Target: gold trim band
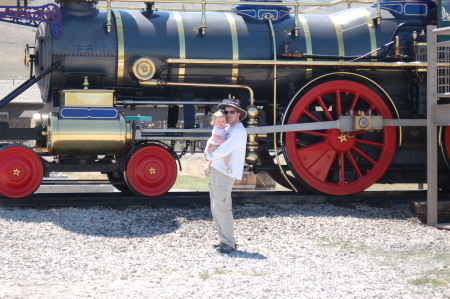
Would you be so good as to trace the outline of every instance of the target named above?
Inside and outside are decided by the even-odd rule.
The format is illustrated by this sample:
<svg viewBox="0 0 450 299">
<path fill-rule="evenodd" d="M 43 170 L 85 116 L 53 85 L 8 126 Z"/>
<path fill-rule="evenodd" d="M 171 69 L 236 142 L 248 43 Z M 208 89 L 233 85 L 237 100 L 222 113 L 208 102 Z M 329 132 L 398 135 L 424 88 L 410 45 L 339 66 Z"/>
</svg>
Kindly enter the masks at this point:
<svg viewBox="0 0 450 299">
<path fill-rule="evenodd" d="M 302 25 L 303 30 L 305 38 L 306 52 L 308 55 L 312 55 L 312 41 L 310 29 L 306 19 L 303 15 L 299 15 L 299 19 Z M 306 71 L 306 79 L 309 81 L 312 77 L 312 68 L 307 68 Z M 314 59 L 310 58 L 307 58 L 307 61 L 311 61 Z"/>
<path fill-rule="evenodd" d="M 119 86 L 123 84 L 124 75 L 125 61 L 124 38 L 123 24 L 122 19 L 120 13 L 121 12 L 117 10 L 113 10 L 113 12 L 115 19 L 116 23 L 117 45 L 117 85 L 120 85 Z"/>
<path fill-rule="evenodd" d="M 312 53 L 312 42 L 310 29 L 306 19 L 303 15 L 299 15 L 299 19 L 303 28 L 304 36 L 305 36 L 306 52 L 309 55 L 313 54 Z M 308 60 L 312 60 L 310 57 Z"/>
<path fill-rule="evenodd" d="M 377 47 L 376 36 L 374 28 L 374 23 L 372 19 L 370 14 L 367 9 L 361 8 L 360 8 L 364 13 L 369 32 L 370 39 L 371 45 L 371 49 L 372 53 L 371 56 L 377 56 L 377 50 L 376 52 Z"/>
<path fill-rule="evenodd" d="M 232 14 L 228 13 L 226 13 L 227 18 L 229 22 L 231 35 L 232 39 L 232 54 L 233 60 L 239 60 L 239 55 L 238 38 L 236 25 L 235 20 Z M 236 84 L 238 80 L 238 74 L 239 70 L 237 64 L 233 64 L 232 72 L 231 81 L 232 84 Z"/>
<path fill-rule="evenodd" d="M 185 32 L 184 27 L 181 16 L 179 12 L 173 12 L 174 17 L 176 21 L 178 31 L 179 41 L 179 55 L 180 59 L 186 59 L 186 47 Z M 178 81 L 180 82 L 184 82 L 186 71 L 185 66 L 186 65 L 182 64 L 179 67 L 179 72 L 178 77 L 179 75 Z"/>
<path fill-rule="evenodd" d="M 331 15 L 329 15 L 329 17 L 335 28 L 337 38 L 338 46 L 339 56 L 345 56 L 345 50 L 343 36 L 342 29 L 340 25 L 337 21 L 336 18 Z M 342 61 L 341 59 L 340 61 Z"/>
</svg>

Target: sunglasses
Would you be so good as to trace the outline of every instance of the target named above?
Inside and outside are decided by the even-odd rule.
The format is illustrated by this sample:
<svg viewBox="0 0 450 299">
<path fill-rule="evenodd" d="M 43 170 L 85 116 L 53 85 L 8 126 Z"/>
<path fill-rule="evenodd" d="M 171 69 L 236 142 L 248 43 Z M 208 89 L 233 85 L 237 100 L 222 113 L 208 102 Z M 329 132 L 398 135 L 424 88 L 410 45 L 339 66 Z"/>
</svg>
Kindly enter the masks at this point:
<svg viewBox="0 0 450 299">
<path fill-rule="evenodd" d="M 234 110 L 230 111 L 224 110 L 222 111 L 225 115 L 230 114 L 234 114 L 238 112 L 239 111 Z"/>
</svg>

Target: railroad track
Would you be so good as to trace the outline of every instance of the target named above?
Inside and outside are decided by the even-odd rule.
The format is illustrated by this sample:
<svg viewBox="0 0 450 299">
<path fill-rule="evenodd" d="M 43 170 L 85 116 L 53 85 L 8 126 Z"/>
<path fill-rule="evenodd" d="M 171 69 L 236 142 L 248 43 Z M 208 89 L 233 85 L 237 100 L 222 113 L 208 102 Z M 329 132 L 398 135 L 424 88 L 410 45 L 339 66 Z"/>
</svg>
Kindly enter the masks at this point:
<svg viewBox="0 0 450 299">
<path fill-rule="evenodd" d="M 171 205 L 209 205 L 209 196 L 208 192 L 190 191 L 173 191 L 161 196 L 149 198 L 131 194 L 126 194 L 119 192 L 94 192 L 72 193 L 39 193 L 35 194 L 31 197 L 20 199 L 16 199 L 0 198 L 0 207 L 33 207 L 38 208 L 69 207 L 90 207 L 94 206 L 123 207 L 138 205 L 146 206 Z M 239 204 L 255 203 L 260 204 L 289 203 L 330 203 L 344 206 L 359 203 L 364 203 L 372 205 L 387 206 L 395 203 L 426 202 L 426 191 L 369 191 L 351 196 L 344 196 L 338 197 L 334 196 L 310 194 L 299 194 L 287 191 L 239 191 L 233 192 L 233 204 Z M 446 201 L 450 200 L 450 193 L 441 193 L 440 200 Z"/>
</svg>

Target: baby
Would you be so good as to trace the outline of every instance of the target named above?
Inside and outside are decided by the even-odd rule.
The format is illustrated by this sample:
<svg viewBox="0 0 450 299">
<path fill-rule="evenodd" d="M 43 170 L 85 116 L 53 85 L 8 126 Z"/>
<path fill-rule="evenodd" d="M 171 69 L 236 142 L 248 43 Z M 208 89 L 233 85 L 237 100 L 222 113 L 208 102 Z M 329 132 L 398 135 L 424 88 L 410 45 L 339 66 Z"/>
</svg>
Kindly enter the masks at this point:
<svg viewBox="0 0 450 299">
<path fill-rule="evenodd" d="M 209 148 L 208 152 L 212 152 L 218 148 L 227 138 L 227 133 L 226 129 L 228 126 L 226 123 L 226 119 L 225 114 L 221 111 L 216 111 L 212 116 L 211 123 L 214 127 L 212 131 L 212 135 L 207 142 L 206 147 Z M 229 166 L 230 162 L 230 156 L 228 155 L 223 158 L 225 163 L 226 169 L 225 169 L 227 173 L 231 174 L 231 170 Z M 207 176 L 209 175 L 209 169 L 211 162 L 209 160 L 208 166 L 204 169 Z"/>
</svg>

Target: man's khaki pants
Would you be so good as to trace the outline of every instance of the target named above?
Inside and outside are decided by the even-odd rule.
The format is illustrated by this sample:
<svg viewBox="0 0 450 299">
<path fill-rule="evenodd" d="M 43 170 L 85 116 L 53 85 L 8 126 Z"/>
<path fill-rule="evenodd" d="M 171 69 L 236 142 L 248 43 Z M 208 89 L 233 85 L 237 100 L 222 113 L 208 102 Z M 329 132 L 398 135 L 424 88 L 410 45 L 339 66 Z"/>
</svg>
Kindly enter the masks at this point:
<svg viewBox="0 0 450 299">
<path fill-rule="evenodd" d="M 232 203 L 231 192 L 235 179 L 218 171 L 212 167 L 210 169 L 210 183 L 209 187 L 211 208 L 213 219 L 218 228 L 218 233 L 220 241 L 230 246 L 235 247 L 234 229 L 232 209 Z"/>
</svg>

